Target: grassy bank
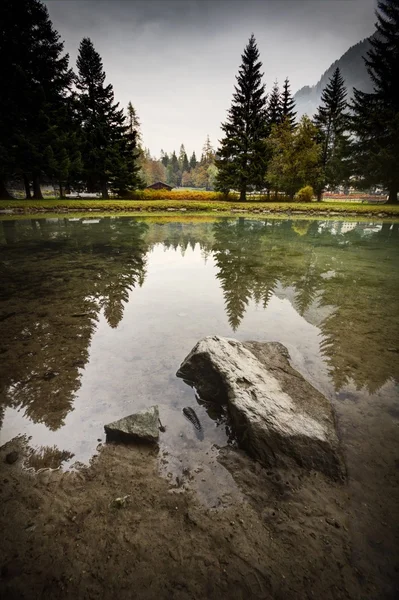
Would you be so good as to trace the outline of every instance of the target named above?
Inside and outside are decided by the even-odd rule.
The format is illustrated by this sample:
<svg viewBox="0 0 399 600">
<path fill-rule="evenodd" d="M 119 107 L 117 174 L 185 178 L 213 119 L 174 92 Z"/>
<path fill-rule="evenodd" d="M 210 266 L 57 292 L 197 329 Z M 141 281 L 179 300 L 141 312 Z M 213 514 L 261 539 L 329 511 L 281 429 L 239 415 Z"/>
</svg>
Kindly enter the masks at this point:
<svg viewBox="0 0 399 600">
<path fill-rule="evenodd" d="M 86 199 L 70 200 L 51 199 L 41 200 L 0 200 L 0 211 L 11 211 L 15 214 L 56 213 L 74 213 L 95 211 L 104 213 L 115 212 L 149 212 L 203 212 L 213 213 L 217 212 L 225 214 L 250 212 L 255 213 L 282 213 L 324 215 L 356 215 L 390 217 L 399 217 L 399 205 L 381 205 L 361 203 L 339 202 L 304 203 L 290 202 L 248 202 L 242 203 L 231 201 L 205 201 L 185 200 L 180 198 L 173 200 L 90 200 Z"/>
</svg>

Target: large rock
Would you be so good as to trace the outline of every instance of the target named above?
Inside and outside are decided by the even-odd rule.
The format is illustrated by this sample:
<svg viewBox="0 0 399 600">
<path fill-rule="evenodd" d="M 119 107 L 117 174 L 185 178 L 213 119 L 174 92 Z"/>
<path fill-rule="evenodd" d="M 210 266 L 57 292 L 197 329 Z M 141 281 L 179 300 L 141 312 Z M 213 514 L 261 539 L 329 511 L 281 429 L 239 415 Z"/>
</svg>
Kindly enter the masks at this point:
<svg viewBox="0 0 399 600">
<path fill-rule="evenodd" d="M 339 446 L 331 403 L 290 366 L 288 350 L 279 343 L 239 342 L 235 340 L 214 336 L 201 339 L 183 362 L 177 375 L 194 384 L 202 400 L 227 404 L 233 427 L 240 445 L 259 461 L 268 466 L 277 465 L 291 467 L 294 461 L 304 468 L 318 470 L 334 478 L 344 477 L 345 469 Z"/>
<path fill-rule="evenodd" d="M 154 406 L 134 414 L 125 417 L 117 421 L 108 424 L 104 426 L 105 431 L 107 435 L 107 440 L 111 441 L 134 442 L 157 443 L 159 438 L 159 414 L 158 405 Z"/>
</svg>

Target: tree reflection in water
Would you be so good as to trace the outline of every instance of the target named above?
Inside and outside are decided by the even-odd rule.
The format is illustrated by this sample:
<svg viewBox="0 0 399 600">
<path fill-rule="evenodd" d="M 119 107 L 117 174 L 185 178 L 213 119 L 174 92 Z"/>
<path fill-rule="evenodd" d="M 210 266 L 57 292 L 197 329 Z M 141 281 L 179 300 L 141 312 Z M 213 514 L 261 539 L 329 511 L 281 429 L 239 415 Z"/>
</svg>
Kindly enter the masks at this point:
<svg viewBox="0 0 399 600">
<path fill-rule="evenodd" d="M 237 330 L 251 299 L 265 307 L 278 285 L 294 290 L 293 304 L 298 313 L 306 318 L 311 305 L 314 313 L 326 306 L 331 313 L 318 324 L 322 334 L 321 347 L 336 389 L 340 389 L 351 380 L 359 390 L 364 387 L 373 394 L 390 378 L 398 379 L 399 363 L 397 359 L 399 332 L 399 317 L 397 307 L 399 284 L 399 273 L 397 266 L 399 255 L 398 224 L 385 223 L 381 226 L 365 223 L 320 222 L 316 221 L 305 222 L 277 221 L 264 222 L 241 219 L 214 224 L 215 241 L 214 248 L 218 275 L 224 294 L 226 309 L 231 327 Z"/>
<path fill-rule="evenodd" d="M 288 298 L 298 313 L 311 322 L 316 317 L 321 334 L 320 347 L 337 391 L 352 381 L 356 388 L 375 392 L 390 378 L 398 379 L 398 346 L 399 332 L 397 304 L 399 277 L 397 266 L 399 255 L 398 224 L 386 223 L 379 226 L 366 223 L 349 224 L 340 222 L 232 219 L 180 221 L 158 218 L 154 221 L 120 218 L 88 219 L 38 219 L 2 222 L 0 273 L 2 282 L 0 293 L 0 323 L 2 334 L 0 340 L 0 419 L 6 406 L 24 409 L 26 416 L 55 430 L 62 426 L 80 386 L 82 370 L 88 360 L 90 344 L 101 310 L 112 328 L 119 327 L 130 292 L 145 282 L 147 254 L 158 244 L 182 254 L 198 245 L 205 260 L 213 256 L 215 273 L 223 292 L 226 312 L 231 328 L 237 331 L 251 301 L 266 309 L 274 293 Z"/>
</svg>

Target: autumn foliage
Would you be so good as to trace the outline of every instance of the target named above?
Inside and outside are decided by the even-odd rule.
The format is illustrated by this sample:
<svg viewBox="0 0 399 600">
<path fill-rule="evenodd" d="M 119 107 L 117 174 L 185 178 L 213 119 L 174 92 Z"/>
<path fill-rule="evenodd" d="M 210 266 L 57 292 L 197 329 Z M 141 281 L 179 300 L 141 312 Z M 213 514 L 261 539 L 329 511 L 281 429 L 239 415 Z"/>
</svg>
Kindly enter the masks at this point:
<svg viewBox="0 0 399 600">
<path fill-rule="evenodd" d="M 127 199 L 134 200 L 164 200 L 199 201 L 214 201 L 237 200 L 239 195 L 231 192 L 227 196 L 221 192 L 189 190 L 149 190 L 137 190 L 128 194 Z"/>
</svg>

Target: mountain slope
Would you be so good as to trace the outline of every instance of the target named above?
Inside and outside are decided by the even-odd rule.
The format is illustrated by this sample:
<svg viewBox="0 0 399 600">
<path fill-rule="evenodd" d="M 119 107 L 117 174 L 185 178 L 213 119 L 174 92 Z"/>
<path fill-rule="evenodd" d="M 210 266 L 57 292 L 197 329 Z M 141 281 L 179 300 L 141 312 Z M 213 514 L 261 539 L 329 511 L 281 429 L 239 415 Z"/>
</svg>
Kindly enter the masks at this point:
<svg viewBox="0 0 399 600">
<path fill-rule="evenodd" d="M 308 86 L 303 87 L 293 96 L 296 103 L 296 108 L 299 118 L 304 114 L 311 116 L 315 113 L 320 103 L 321 93 L 336 68 L 339 67 L 348 91 L 348 100 L 352 97 L 353 91 L 353 87 L 367 92 L 372 91 L 372 86 L 371 81 L 366 69 L 363 58 L 367 53 L 370 48 L 370 38 L 367 38 L 353 46 L 339 59 L 332 64 L 322 76 L 318 83 L 312 87 Z"/>
</svg>

